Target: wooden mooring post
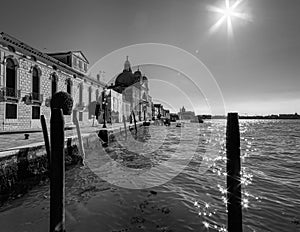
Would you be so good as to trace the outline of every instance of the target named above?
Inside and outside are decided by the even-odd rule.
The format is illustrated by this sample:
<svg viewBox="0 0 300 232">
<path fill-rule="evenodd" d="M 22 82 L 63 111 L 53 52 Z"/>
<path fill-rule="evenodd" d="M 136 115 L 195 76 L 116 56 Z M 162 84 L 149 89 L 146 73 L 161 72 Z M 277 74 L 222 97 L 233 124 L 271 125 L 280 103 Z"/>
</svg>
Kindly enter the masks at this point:
<svg viewBox="0 0 300 232">
<path fill-rule="evenodd" d="M 227 119 L 226 143 L 227 165 L 227 201 L 228 219 L 227 226 L 228 232 L 242 232 L 242 217 L 241 194 L 241 171 L 240 148 L 240 136 L 238 114 L 236 113 L 229 113 Z"/>
<path fill-rule="evenodd" d="M 77 111 L 73 111 L 73 123 L 75 124 L 78 138 L 78 145 L 79 151 L 81 154 L 83 162 L 82 164 L 84 165 L 85 163 L 85 152 L 82 139 L 80 127 L 76 112 Z"/>
<path fill-rule="evenodd" d="M 125 139 L 127 139 L 127 134 L 126 123 L 126 119 L 124 115 L 123 114 L 123 119 L 124 129 L 125 135 Z"/>
<path fill-rule="evenodd" d="M 134 123 L 135 129 L 136 135 L 137 133 L 137 128 L 135 114 L 133 110 L 132 112 Z"/>
<path fill-rule="evenodd" d="M 65 169 L 64 138 L 64 122 L 63 113 L 61 109 L 54 108 L 51 113 L 50 126 L 51 151 L 51 155 L 50 176 L 50 232 L 65 232 Z"/>
<path fill-rule="evenodd" d="M 45 145 L 47 156 L 48 166 L 48 170 L 50 174 L 50 166 L 51 160 L 50 155 L 51 157 L 50 150 L 50 145 L 48 133 L 47 128 L 45 117 L 44 115 L 41 115 L 40 119 L 42 128 L 43 134 Z"/>
</svg>

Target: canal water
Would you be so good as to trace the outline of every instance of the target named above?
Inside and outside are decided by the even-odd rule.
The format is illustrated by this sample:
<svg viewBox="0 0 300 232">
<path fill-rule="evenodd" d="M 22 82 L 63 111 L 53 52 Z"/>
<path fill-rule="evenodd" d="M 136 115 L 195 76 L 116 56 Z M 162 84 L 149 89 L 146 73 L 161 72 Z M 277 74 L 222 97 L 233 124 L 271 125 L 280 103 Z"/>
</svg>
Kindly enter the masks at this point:
<svg viewBox="0 0 300 232">
<path fill-rule="evenodd" d="M 90 145 L 86 151 L 87 155 L 85 167 L 71 169 L 66 172 L 66 228 L 68 232 L 91 231 L 116 232 L 122 231 L 158 231 L 162 232 L 191 231 L 226 231 L 226 195 L 225 120 L 211 120 L 202 124 L 184 123 L 182 127 L 176 127 L 174 123 L 170 127 L 152 126 L 141 129 L 137 135 L 128 132 L 127 136 L 123 133 L 117 136 L 115 143 L 104 149 Z M 243 221 L 244 231 L 300 231 L 299 221 L 300 203 L 300 122 L 296 120 L 240 120 L 242 160 L 242 183 Z M 49 183 L 44 183 L 19 198 L 0 208 L 0 231 L 15 232 L 24 231 L 37 232 L 48 231 L 49 219 Z"/>
</svg>

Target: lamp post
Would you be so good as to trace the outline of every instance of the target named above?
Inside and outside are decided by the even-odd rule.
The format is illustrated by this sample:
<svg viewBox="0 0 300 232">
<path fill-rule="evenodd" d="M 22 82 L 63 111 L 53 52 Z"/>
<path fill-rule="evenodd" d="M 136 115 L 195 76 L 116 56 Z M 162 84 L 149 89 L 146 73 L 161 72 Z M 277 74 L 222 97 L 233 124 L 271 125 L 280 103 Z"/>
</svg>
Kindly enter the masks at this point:
<svg viewBox="0 0 300 232">
<path fill-rule="evenodd" d="M 146 113 L 147 107 L 146 102 L 143 106 L 144 120 L 146 123 Z"/>
<path fill-rule="evenodd" d="M 104 122 L 103 124 L 103 128 L 104 128 L 108 127 L 106 125 L 106 115 L 107 99 L 107 92 L 105 88 L 102 93 L 102 106 L 104 111 L 103 118 Z"/>
</svg>

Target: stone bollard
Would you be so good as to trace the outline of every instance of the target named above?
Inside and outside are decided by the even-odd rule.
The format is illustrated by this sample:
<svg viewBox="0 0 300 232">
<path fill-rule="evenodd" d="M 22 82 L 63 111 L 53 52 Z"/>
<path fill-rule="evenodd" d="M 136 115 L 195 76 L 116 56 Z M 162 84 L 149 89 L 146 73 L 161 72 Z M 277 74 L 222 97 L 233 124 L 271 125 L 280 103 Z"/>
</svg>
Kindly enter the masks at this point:
<svg viewBox="0 0 300 232">
<path fill-rule="evenodd" d="M 109 139 L 108 130 L 104 129 L 101 129 L 98 133 L 98 137 L 101 139 L 102 143 L 103 146 L 106 147 L 108 146 Z"/>
</svg>

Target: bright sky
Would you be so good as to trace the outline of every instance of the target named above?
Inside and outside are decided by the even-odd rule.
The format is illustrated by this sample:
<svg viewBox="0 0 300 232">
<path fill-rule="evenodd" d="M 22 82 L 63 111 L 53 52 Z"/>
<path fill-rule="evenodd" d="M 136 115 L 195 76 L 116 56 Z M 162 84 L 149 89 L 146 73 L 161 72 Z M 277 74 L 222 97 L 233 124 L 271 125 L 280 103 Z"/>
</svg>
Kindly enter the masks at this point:
<svg viewBox="0 0 300 232">
<path fill-rule="evenodd" d="M 220 87 L 227 111 L 237 111 L 244 114 L 300 113 L 300 35 L 299 25 L 300 0 L 244 0 L 235 10 L 250 16 L 250 21 L 232 17 L 232 36 L 228 36 L 226 19 L 214 33 L 210 33 L 212 27 L 222 15 L 209 10 L 213 7 L 225 8 L 225 0 L 125 0 L 101 0 L 88 1 L 65 0 L 41 1 L 28 0 L 26 1 L 7 1 L 1 4 L 0 25 L 0 30 L 12 35 L 34 47 L 46 52 L 50 52 L 74 50 L 82 50 L 92 64 L 111 52 L 126 46 L 143 43 L 159 43 L 172 45 L 185 50 L 198 58 L 209 70 Z M 153 98 L 161 99 L 178 111 L 180 106 L 186 105 L 188 109 L 193 109 L 192 104 L 187 103 L 187 99 L 200 99 L 195 110 L 198 114 L 210 112 L 200 95 L 195 96 L 190 80 L 179 86 L 188 97 L 181 97 L 170 89 L 170 84 L 157 84 L 159 80 L 172 83 L 178 77 L 175 71 L 158 66 L 154 67 L 145 65 L 140 68 L 149 78 L 151 83 L 150 90 Z M 116 72 L 121 72 L 126 54 L 122 54 L 116 62 L 120 66 Z M 139 65 L 139 61 L 130 56 L 133 65 Z M 229 1 L 231 6 L 236 1 Z M 163 73 L 163 78 L 158 75 Z M 192 75 L 191 79 L 197 78 Z"/>
</svg>

